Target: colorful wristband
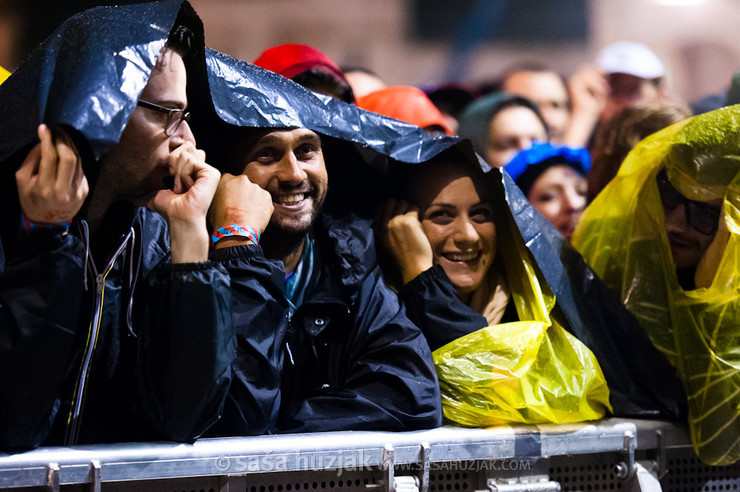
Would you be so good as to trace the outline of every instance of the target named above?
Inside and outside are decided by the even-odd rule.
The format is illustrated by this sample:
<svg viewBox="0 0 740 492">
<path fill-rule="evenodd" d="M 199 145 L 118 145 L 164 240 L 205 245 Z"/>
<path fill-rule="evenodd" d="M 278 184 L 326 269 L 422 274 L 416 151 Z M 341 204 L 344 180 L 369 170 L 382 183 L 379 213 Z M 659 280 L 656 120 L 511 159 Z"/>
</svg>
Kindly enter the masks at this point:
<svg viewBox="0 0 740 492">
<path fill-rule="evenodd" d="M 21 224 L 22 228 L 26 230 L 43 229 L 49 229 L 57 231 L 64 232 L 68 231 L 71 225 L 71 222 L 51 223 L 39 223 L 31 221 L 22 211 L 21 214 Z"/>
<path fill-rule="evenodd" d="M 255 244 L 259 244 L 260 235 L 255 229 L 249 226 L 242 226 L 235 224 L 220 228 L 213 232 L 211 239 L 214 244 L 225 237 L 236 236 L 242 236 L 251 239 Z"/>
</svg>

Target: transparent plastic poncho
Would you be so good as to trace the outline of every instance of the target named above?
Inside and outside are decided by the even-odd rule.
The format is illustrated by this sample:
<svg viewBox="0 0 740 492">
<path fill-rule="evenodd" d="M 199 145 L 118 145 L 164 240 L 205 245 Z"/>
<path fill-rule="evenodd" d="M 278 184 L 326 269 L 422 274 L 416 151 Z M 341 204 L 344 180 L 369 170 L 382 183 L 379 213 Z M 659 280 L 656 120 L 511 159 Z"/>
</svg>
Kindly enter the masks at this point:
<svg viewBox="0 0 740 492">
<path fill-rule="evenodd" d="M 675 367 L 684 386 L 688 401 L 690 433 L 695 451 L 704 462 L 715 465 L 727 465 L 740 460 L 740 252 L 739 248 L 740 220 L 740 106 L 732 106 L 694 117 L 672 126 L 645 139 L 628 155 L 618 174 L 586 210 L 574 235 L 574 244 L 597 273 L 635 316 L 652 341 L 668 358 Z M 666 231 L 664 213 L 655 178 L 664 167 L 672 184 L 687 198 L 700 201 L 723 199 L 718 231 L 699 264 L 696 277 L 704 287 L 684 291 L 679 285 Z"/>
</svg>

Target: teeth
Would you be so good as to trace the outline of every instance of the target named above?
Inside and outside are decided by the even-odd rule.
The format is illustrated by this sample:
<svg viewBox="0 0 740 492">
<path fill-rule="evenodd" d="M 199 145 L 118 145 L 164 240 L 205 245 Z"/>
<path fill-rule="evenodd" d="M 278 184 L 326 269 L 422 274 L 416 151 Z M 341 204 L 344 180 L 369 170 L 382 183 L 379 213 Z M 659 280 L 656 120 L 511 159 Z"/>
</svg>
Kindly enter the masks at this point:
<svg viewBox="0 0 740 492">
<path fill-rule="evenodd" d="M 447 253 L 444 255 L 448 260 L 453 261 L 470 261 L 478 257 L 478 253 L 469 252 L 465 253 L 462 252 L 458 253 Z"/>
<path fill-rule="evenodd" d="M 304 200 L 304 194 L 293 194 L 295 195 L 291 195 L 281 196 L 279 199 L 279 203 L 284 204 L 294 204 Z"/>
</svg>

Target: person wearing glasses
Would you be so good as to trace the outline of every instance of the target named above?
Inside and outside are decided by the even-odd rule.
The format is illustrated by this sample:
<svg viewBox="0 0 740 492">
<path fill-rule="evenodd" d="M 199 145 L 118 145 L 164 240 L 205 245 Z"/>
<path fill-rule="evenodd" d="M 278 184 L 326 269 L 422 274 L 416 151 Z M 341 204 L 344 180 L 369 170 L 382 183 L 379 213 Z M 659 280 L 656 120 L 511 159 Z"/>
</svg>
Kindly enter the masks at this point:
<svg viewBox="0 0 740 492">
<path fill-rule="evenodd" d="M 615 177 L 585 210 L 575 231 L 573 243 L 596 272 L 622 301 L 655 345 L 668 358 L 682 382 L 687 397 L 689 425 L 694 448 L 701 460 L 711 465 L 729 465 L 740 460 L 740 371 L 737 329 L 740 324 L 740 116 L 739 106 L 732 106 L 684 120 L 646 138 L 629 153 Z"/>
<path fill-rule="evenodd" d="M 204 47 L 200 21 L 188 5 L 166 2 L 92 9 L 70 19 L 3 84 L 0 93 L 0 124 L 4 138 L 0 160 L 16 174 L 3 179 L 3 212 L 0 235 L 0 450 L 19 450 L 39 446 L 163 439 L 192 440 L 214 422 L 228 389 L 233 338 L 227 270 L 208 261 L 210 238 L 205 219 L 221 174 L 205 162 L 205 153 L 197 148 L 189 123 L 186 64 L 202 61 Z M 26 114 L 41 114 L 43 125 L 22 116 Z M 57 66 L 48 80 L 48 59 Z M 32 106 L 43 100 L 43 112 Z"/>
</svg>

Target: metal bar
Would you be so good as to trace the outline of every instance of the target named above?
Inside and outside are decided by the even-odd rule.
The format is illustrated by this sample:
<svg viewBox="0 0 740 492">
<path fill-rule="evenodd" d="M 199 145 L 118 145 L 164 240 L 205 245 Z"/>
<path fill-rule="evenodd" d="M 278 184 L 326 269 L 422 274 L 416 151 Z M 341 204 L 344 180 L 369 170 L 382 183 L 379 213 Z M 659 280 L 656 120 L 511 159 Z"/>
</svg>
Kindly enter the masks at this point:
<svg viewBox="0 0 740 492">
<path fill-rule="evenodd" d="M 395 492 L 396 489 L 395 476 L 394 450 L 392 444 L 385 444 L 383 451 L 383 455 L 381 468 L 384 474 L 384 481 L 388 492 Z"/>
<path fill-rule="evenodd" d="M 386 432 L 340 432 L 213 439 L 202 439 L 193 444 L 163 443 L 128 443 L 57 448 L 41 448 L 24 453 L 9 455 L 0 453 L 0 488 L 34 486 L 43 486 L 49 483 L 48 463 L 56 463 L 61 471 L 56 476 L 61 485 L 91 483 L 91 463 L 95 460 L 101 467 L 99 481 L 149 480 L 186 477 L 229 476 L 257 473 L 321 470 L 376 470 L 382 467 L 387 444 L 393 451 L 393 463 L 397 466 L 405 464 L 421 465 L 420 488 L 428 490 L 428 474 L 432 463 L 510 459 L 517 458 L 517 439 L 525 434 L 507 426 L 488 429 L 445 427 L 424 431 L 394 433 Z M 608 420 L 597 424 L 576 424 L 560 426 L 537 426 L 541 456 L 555 456 L 626 452 L 630 469 L 634 467 L 636 425 L 632 421 Z"/>
<path fill-rule="evenodd" d="M 102 468 L 101 464 L 99 460 L 93 459 L 95 460 L 91 460 L 90 469 L 90 481 L 91 485 L 90 488 L 91 492 L 101 492 L 102 482 Z"/>
<path fill-rule="evenodd" d="M 428 492 L 429 488 L 430 476 L 430 454 L 431 448 L 428 442 L 425 441 L 421 443 L 420 450 L 420 461 L 422 465 L 422 470 L 419 487 L 419 492 Z"/>
<path fill-rule="evenodd" d="M 47 480 L 46 485 L 48 489 L 52 492 L 60 492 L 60 466 L 56 463 L 49 463 L 47 466 Z"/>
</svg>

